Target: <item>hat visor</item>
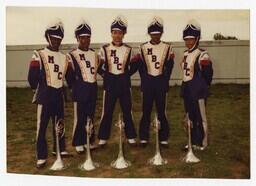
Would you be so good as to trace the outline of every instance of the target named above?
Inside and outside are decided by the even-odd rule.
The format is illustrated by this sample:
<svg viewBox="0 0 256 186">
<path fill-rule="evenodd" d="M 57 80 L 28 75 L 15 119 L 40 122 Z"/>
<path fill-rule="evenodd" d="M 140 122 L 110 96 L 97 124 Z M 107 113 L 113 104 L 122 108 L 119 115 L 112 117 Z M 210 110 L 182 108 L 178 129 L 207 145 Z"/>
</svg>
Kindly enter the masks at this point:
<svg viewBox="0 0 256 186">
<path fill-rule="evenodd" d="M 197 38 L 195 36 L 187 36 L 182 39 L 186 39 Z"/>
<path fill-rule="evenodd" d="M 149 32 L 149 34 L 161 34 L 163 32 L 157 31 L 151 31 L 153 32 Z"/>
<path fill-rule="evenodd" d="M 122 29 L 118 28 L 112 28 L 111 31 L 117 30 L 120 31 L 124 31 Z"/>
<path fill-rule="evenodd" d="M 91 34 L 85 33 L 83 34 L 77 35 L 80 36 L 91 36 Z"/>
<path fill-rule="evenodd" d="M 55 38 L 62 39 L 62 37 L 57 35 L 50 35 L 50 36 Z"/>
</svg>

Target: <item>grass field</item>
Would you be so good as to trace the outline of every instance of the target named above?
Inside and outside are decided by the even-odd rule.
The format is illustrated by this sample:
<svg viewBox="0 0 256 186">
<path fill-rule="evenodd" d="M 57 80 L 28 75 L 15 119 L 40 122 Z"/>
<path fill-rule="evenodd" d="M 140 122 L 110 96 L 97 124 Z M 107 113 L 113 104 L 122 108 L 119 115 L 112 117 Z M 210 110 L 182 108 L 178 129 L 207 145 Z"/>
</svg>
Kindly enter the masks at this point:
<svg viewBox="0 0 256 186">
<path fill-rule="evenodd" d="M 106 148 L 97 150 L 92 152 L 92 159 L 96 162 L 100 162 L 100 168 L 90 172 L 82 171 L 77 167 L 85 161 L 85 155 L 77 155 L 74 149 L 71 145 L 71 140 L 73 121 L 73 109 L 72 102 L 67 102 L 65 108 L 66 138 L 67 146 L 67 150 L 74 154 L 73 158 L 64 159 L 64 163 L 69 164 L 69 167 L 65 170 L 57 172 L 50 171 L 49 169 L 56 157 L 49 155 L 46 168 L 38 171 L 35 167 L 36 160 L 35 153 L 36 119 L 36 105 L 31 104 L 32 94 L 31 89 L 7 88 L 7 172 L 12 173 L 70 176 L 81 177 L 122 178 L 215 178 L 246 179 L 250 178 L 250 106 L 249 85 L 213 85 L 210 90 L 211 94 L 207 103 L 207 112 L 209 127 L 210 146 L 204 152 L 194 151 L 195 155 L 200 158 L 201 162 L 197 164 L 186 164 L 180 160 L 186 155 L 181 149 L 183 145 L 187 143 L 187 139 L 182 122 L 184 114 L 182 100 L 179 96 L 180 86 L 175 86 L 170 88 L 168 96 L 167 117 L 171 124 L 170 127 L 169 149 L 162 149 L 161 155 L 169 161 L 167 165 L 157 167 L 148 165 L 147 160 L 155 155 L 155 148 L 154 133 L 151 132 L 151 142 L 144 150 L 138 147 L 134 148 L 124 145 L 125 156 L 127 160 L 131 160 L 132 166 L 127 169 L 121 170 L 116 170 L 110 167 L 110 163 L 117 158 L 118 150 L 118 128 L 113 125 L 112 129 L 111 138 Z M 138 87 L 133 87 L 133 113 L 137 129 L 141 115 L 141 106 L 140 91 Z M 96 130 L 101 115 L 102 103 L 102 90 L 100 87 L 98 97 L 97 107 L 95 119 Z M 50 154 L 52 147 L 52 141 L 51 133 L 52 125 L 49 123 L 47 136 L 49 153 Z M 119 104 L 116 105 L 113 123 L 116 122 L 119 111 Z"/>
</svg>

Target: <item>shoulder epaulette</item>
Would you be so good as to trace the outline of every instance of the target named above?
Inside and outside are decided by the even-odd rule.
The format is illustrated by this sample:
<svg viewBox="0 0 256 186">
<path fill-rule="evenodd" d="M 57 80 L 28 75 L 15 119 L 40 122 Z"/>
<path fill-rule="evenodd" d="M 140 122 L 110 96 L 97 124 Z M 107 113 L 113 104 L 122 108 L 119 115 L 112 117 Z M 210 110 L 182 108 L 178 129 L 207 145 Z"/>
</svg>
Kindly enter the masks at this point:
<svg viewBox="0 0 256 186">
<path fill-rule="evenodd" d="M 68 53 L 71 53 L 76 50 L 78 49 L 74 48 Z"/>
<path fill-rule="evenodd" d="M 62 51 L 58 51 L 62 54 L 64 55 L 66 54 Z"/>
<path fill-rule="evenodd" d="M 69 52 L 67 53 L 72 56 L 74 51 L 78 49 L 74 48 Z"/>
<path fill-rule="evenodd" d="M 45 49 L 43 48 L 39 48 L 41 49 L 39 49 L 34 50 L 38 52 Z"/>
<path fill-rule="evenodd" d="M 34 54 L 36 57 L 40 57 L 37 55 L 40 55 L 39 52 L 45 49 L 43 48 L 38 49 L 34 50 Z"/>
<path fill-rule="evenodd" d="M 109 46 L 110 44 L 109 43 L 102 46 L 104 48 Z"/>
<path fill-rule="evenodd" d="M 129 48 L 133 48 L 132 47 L 125 43 L 123 45 Z"/>
<path fill-rule="evenodd" d="M 169 45 L 171 44 L 165 41 L 161 41 L 165 44 Z"/>
<path fill-rule="evenodd" d="M 198 48 L 201 52 L 205 51 L 205 49 L 199 48 Z"/>
<path fill-rule="evenodd" d="M 141 47 L 146 44 L 148 43 L 148 41 L 143 43 L 139 46 Z"/>
</svg>

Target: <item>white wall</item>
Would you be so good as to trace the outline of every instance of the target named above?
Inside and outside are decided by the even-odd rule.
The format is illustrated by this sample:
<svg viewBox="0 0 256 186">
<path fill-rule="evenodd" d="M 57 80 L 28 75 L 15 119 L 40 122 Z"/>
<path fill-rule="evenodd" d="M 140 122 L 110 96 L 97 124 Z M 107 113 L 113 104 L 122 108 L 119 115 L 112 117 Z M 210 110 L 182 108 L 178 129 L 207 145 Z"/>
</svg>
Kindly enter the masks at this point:
<svg viewBox="0 0 256 186">
<path fill-rule="evenodd" d="M 241 41 L 201 41 L 201 47 L 209 51 L 211 57 L 213 62 L 214 76 L 213 83 L 250 83 L 250 48 L 248 39 Z M 6 53 L 6 79 L 7 87 L 21 87 L 28 86 L 27 79 L 28 69 L 33 50 L 44 47 L 41 45 L 26 45 L 22 46 L 7 46 Z M 174 48 L 175 56 L 175 63 L 172 76 L 171 75 L 170 85 L 179 84 L 181 83 L 181 77 L 179 63 L 181 62 L 185 48 L 183 42 L 173 42 L 172 44 Z M 131 77 L 133 78 L 132 85 L 139 85 L 139 78 L 138 73 Z M 69 51 L 69 50 L 76 45 L 68 44 L 62 46 L 62 51 L 65 52 Z M 135 53 L 140 43 L 129 43 L 134 49 Z M 91 47 L 97 50 L 102 44 L 92 44 Z M 103 84 L 101 78 L 99 78 L 99 84 Z"/>
</svg>

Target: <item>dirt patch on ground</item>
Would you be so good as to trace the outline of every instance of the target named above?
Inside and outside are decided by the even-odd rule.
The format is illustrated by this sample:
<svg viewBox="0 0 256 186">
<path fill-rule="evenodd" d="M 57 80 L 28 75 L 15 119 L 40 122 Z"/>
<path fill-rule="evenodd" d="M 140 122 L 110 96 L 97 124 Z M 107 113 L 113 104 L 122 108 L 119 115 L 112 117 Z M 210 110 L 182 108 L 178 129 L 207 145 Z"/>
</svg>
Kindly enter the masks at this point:
<svg viewBox="0 0 256 186">
<path fill-rule="evenodd" d="M 250 174 L 249 176 L 247 169 L 248 171 L 248 167 L 244 164 L 240 163 L 237 163 L 234 167 L 233 165 L 231 169 L 233 174 L 233 175 L 235 179 L 241 179 L 241 178 L 245 179 L 249 179 L 250 178 Z"/>
</svg>

